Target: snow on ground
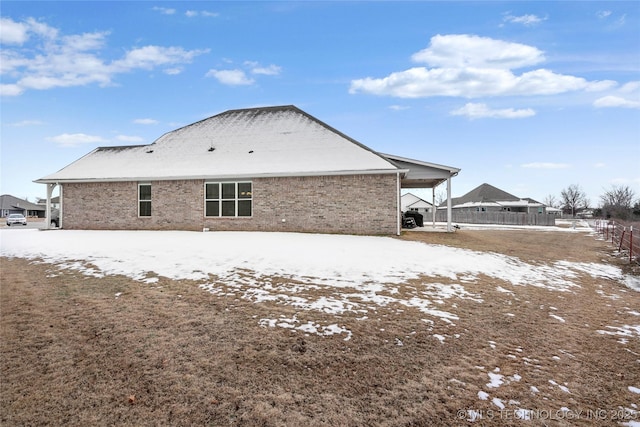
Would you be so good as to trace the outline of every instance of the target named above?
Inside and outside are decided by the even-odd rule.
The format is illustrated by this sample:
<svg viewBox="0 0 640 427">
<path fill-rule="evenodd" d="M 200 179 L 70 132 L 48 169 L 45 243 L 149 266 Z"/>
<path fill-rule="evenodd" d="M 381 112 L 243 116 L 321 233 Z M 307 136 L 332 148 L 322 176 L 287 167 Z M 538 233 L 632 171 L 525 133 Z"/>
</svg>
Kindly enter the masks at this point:
<svg viewBox="0 0 640 427">
<path fill-rule="evenodd" d="M 553 264 L 531 264 L 514 257 L 396 239 L 388 237 L 252 232 L 223 232 L 203 233 L 176 231 L 141 231 L 9 230 L 0 230 L 0 255 L 38 260 L 56 264 L 59 268 L 75 270 L 94 277 L 119 274 L 147 283 L 155 283 L 160 276 L 172 279 L 187 279 L 199 281 L 202 288 L 214 294 L 235 296 L 257 302 L 268 301 L 290 305 L 299 310 L 332 314 L 351 312 L 363 317 L 380 307 L 390 306 L 414 308 L 428 316 L 453 325 L 459 316 L 443 307 L 447 299 L 466 299 L 482 303 L 481 298 L 465 289 L 465 284 L 474 282 L 481 275 L 499 279 L 513 286 L 534 286 L 562 292 L 571 292 L 577 287 L 580 274 L 627 283 L 632 279 L 616 267 L 602 264 L 560 261 Z M 301 323 L 294 317 L 290 319 L 260 319 L 259 323 L 266 327 L 283 327 L 321 335 L 342 334 L 349 338 L 352 332 L 337 324 L 320 325 L 316 322 Z M 629 337 L 636 330 L 631 326 L 626 330 L 598 331 Z M 414 287 L 409 281 L 423 277 L 430 278 L 429 282 Z M 441 342 L 445 342 L 445 335 L 434 335 Z M 562 317 L 551 314 L 557 321 L 564 322 Z"/>
</svg>

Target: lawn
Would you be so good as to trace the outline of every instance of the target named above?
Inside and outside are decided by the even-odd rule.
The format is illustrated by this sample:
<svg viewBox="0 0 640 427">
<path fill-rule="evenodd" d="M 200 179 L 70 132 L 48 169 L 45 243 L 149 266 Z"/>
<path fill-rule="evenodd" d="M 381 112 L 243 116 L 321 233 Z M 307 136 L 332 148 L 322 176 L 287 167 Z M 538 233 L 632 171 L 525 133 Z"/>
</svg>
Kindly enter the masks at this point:
<svg viewBox="0 0 640 427">
<path fill-rule="evenodd" d="M 405 426 L 504 425 L 640 425 L 640 298 L 638 273 L 610 246 L 585 229 L 461 230 L 455 233 L 409 232 L 398 238 L 275 233 L 109 232 L 1 230 L 1 358 L 0 425 L 22 425 Z"/>
</svg>

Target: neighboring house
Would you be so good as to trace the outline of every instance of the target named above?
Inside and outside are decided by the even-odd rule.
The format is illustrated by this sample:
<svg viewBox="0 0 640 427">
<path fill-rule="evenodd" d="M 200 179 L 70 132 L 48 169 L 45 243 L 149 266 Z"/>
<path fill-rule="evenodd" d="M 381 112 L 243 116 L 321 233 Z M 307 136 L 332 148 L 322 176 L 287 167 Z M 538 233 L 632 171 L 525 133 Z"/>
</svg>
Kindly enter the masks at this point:
<svg viewBox="0 0 640 427">
<path fill-rule="evenodd" d="M 128 229 L 286 231 L 364 234 L 399 234 L 401 225 L 400 198 L 402 188 L 433 188 L 457 175 L 459 169 L 376 152 L 322 122 L 294 106 L 280 106 L 228 111 L 167 133 L 150 145 L 100 147 L 57 172 L 35 181 L 47 185 L 47 210 L 51 209 L 53 189 L 60 184 L 61 227 L 71 229 Z"/>
<path fill-rule="evenodd" d="M 433 205 L 421 198 L 411 193 L 406 193 L 401 196 L 401 209 L 403 212 L 410 211 L 418 212 L 419 213 L 426 217 L 427 214 L 433 211 Z"/>
<path fill-rule="evenodd" d="M 7 217 L 11 214 L 21 214 L 27 217 L 37 217 L 41 218 L 44 217 L 45 209 L 44 207 L 10 195 L 0 195 L 0 217 L 3 218 Z"/>
<path fill-rule="evenodd" d="M 60 207 L 60 198 L 61 197 L 57 196 L 51 198 L 51 208 L 55 209 L 59 209 Z M 46 198 L 38 198 L 37 200 L 37 204 L 42 206 L 46 206 L 47 200 Z"/>
<path fill-rule="evenodd" d="M 563 216 L 563 212 L 562 209 L 558 208 L 551 207 L 547 205 L 545 209 L 547 214 L 556 216 L 561 217 Z"/>
<path fill-rule="evenodd" d="M 451 200 L 453 210 L 461 212 L 513 212 L 533 214 L 539 214 L 546 213 L 546 206 L 542 203 L 536 201 L 530 198 L 521 198 L 511 194 L 491 185 L 484 183 L 462 196 Z M 438 209 L 442 209 L 446 208 L 446 202 L 443 202 Z"/>
</svg>

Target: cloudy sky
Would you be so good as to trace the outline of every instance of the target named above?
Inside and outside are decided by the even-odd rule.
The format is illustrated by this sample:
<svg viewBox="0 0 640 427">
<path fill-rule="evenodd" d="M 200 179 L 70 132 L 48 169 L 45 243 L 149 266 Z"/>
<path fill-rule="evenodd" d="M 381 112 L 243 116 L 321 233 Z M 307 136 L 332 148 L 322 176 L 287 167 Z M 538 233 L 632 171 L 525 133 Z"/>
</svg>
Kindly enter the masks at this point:
<svg viewBox="0 0 640 427">
<path fill-rule="evenodd" d="M 1 160 L 0 192 L 32 200 L 46 195 L 45 186 L 31 182 L 56 171 L 99 146 L 149 144 L 168 131 L 230 109 L 293 104 L 375 150 L 463 169 L 451 187 L 457 197 L 485 182 L 516 195 L 542 200 L 575 183 L 581 186 L 595 207 L 601 194 L 613 185 L 629 185 L 640 198 L 640 1 L 502 2 L 155 2 L 151 1 L 87 2 L 2 1 L 0 28 Z"/>
</svg>

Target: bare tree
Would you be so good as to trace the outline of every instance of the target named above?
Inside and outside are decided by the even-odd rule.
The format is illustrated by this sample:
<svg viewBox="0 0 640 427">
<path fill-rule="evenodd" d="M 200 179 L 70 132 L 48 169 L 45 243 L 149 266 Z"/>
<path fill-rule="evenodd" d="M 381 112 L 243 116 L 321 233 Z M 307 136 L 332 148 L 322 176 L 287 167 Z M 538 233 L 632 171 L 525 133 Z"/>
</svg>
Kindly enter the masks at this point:
<svg viewBox="0 0 640 427">
<path fill-rule="evenodd" d="M 543 201 L 543 202 L 546 206 L 553 207 L 558 207 L 558 201 L 554 195 L 550 194 L 548 195 L 547 195 Z"/>
<path fill-rule="evenodd" d="M 573 184 L 566 188 L 561 191 L 562 204 L 564 209 L 571 212 L 572 217 L 575 217 L 576 211 L 577 209 L 584 208 L 588 207 L 589 202 L 584 192 L 578 184 Z"/>
<path fill-rule="evenodd" d="M 635 197 L 635 192 L 628 186 L 619 186 L 613 185 L 610 189 L 605 191 L 605 193 L 600 196 L 602 204 L 602 211 L 608 216 L 623 219 L 628 219 L 631 215 Z"/>
<path fill-rule="evenodd" d="M 442 189 L 438 189 L 435 193 L 435 206 L 438 206 L 447 200 L 447 195 L 446 191 Z"/>
</svg>

